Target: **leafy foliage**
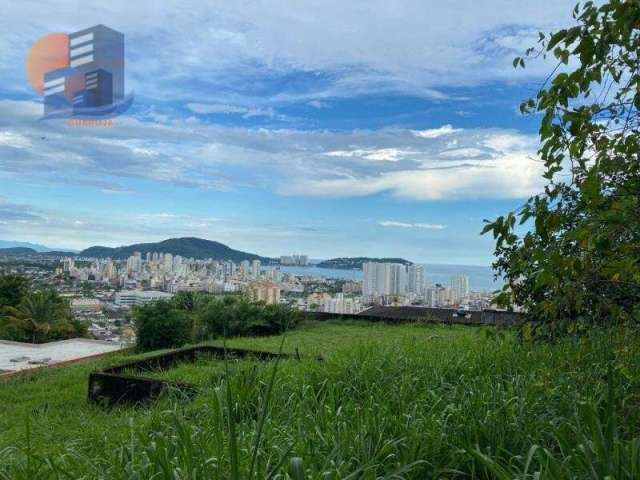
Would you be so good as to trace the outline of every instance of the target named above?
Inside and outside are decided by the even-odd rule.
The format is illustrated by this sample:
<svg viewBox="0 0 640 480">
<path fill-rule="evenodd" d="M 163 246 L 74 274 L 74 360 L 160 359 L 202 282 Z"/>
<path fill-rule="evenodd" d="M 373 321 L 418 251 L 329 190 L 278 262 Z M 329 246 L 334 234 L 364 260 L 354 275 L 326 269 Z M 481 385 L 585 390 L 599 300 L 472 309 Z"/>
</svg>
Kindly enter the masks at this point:
<svg viewBox="0 0 640 480">
<path fill-rule="evenodd" d="M 160 300 L 134 309 L 133 315 L 137 331 L 137 348 L 144 351 L 176 347 L 186 344 L 191 339 L 191 321 L 186 312 L 176 307 L 170 300 Z"/>
<path fill-rule="evenodd" d="M 577 24 L 548 36 L 540 33 L 539 47 L 527 50 L 528 57 L 552 56 L 559 64 L 535 97 L 522 103 L 521 112 L 541 114 L 539 155 L 545 166 L 546 185 L 543 193 L 533 196 L 518 210 L 487 224 L 482 233 L 492 232 L 496 243 L 494 268 L 506 279 L 506 286 L 497 299 L 506 306 L 514 303 L 525 307 L 532 319 L 538 321 L 546 335 L 554 336 L 560 332 L 573 331 L 598 322 L 614 323 L 640 320 L 640 58 L 640 1 L 611 0 L 599 7 L 590 1 L 572 11 Z M 524 59 L 514 59 L 514 67 L 525 67 Z"/>
<path fill-rule="evenodd" d="M 225 336 L 251 335 L 249 336 L 277 334 L 295 326 L 299 319 L 299 312 L 285 305 L 265 305 L 261 303 L 252 303 L 239 296 L 228 296 L 218 297 L 201 293 L 181 292 L 169 301 L 160 302 L 139 307 L 134 312 L 135 321 L 138 328 L 138 347 L 142 350 L 149 350 L 179 346 L 189 342 L 194 343 Z M 156 332 L 162 328 L 163 332 Z"/>
<path fill-rule="evenodd" d="M 18 275 L 0 276 L 0 297 L 2 301 L 0 305 L 0 338 L 9 340 L 39 343 L 83 336 L 87 336 L 87 325 L 74 318 L 68 301 L 52 290 L 31 291 L 29 287 L 29 280 Z"/>
<path fill-rule="evenodd" d="M 6 275 L 0 275 L 0 308 L 7 307 L 17 307 L 23 298 L 28 294 L 30 286 L 30 282 L 28 278 L 17 274 L 8 274 Z"/>
</svg>

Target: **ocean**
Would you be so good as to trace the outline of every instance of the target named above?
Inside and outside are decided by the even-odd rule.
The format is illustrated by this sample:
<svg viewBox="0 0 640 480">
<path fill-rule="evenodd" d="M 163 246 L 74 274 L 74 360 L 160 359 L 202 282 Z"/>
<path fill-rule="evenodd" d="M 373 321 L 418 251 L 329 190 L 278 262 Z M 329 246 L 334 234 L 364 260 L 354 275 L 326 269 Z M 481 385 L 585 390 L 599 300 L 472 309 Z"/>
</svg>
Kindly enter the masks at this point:
<svg viewBox="0 0 640 480">
<path fill-rule="evenodd" d="M 502 281 L 494 281 L 492 267 L 484 266 L 452 265 L 438 264 L 422 264 L 425 268 L 426 285 L 429 286 L 438 283 L 448 286 L 450 278 L 455 275 L 461 274 L 465 274 L 469 277 L 470 289 L 476 291 L 493 291 L 499 289 L 503 283 Z M 323 268 L 319 268 L 315 266 L 280 266 L 281 271 L 296 275 L 306 275 L 316 277 L 335 278 L 351 280 L 362 280 L 362 270 L 347 270 Z"/>
</svg>

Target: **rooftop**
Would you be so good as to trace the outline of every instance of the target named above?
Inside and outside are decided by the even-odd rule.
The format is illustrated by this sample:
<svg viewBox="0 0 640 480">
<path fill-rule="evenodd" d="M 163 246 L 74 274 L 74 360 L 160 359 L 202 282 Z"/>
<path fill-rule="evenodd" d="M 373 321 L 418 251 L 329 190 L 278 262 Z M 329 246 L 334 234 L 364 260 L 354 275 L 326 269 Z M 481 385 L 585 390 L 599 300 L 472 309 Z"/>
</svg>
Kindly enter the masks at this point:
<svg viewBox="0 0 640 480">
<path fill-rule="evenodd" d="M 39 344 L 33 344 L 0 340 L 0 373 L 22 370 L 73 360 L 118 350 L 124 347 L 120 343 L 80 338 Z"/>
</svg>

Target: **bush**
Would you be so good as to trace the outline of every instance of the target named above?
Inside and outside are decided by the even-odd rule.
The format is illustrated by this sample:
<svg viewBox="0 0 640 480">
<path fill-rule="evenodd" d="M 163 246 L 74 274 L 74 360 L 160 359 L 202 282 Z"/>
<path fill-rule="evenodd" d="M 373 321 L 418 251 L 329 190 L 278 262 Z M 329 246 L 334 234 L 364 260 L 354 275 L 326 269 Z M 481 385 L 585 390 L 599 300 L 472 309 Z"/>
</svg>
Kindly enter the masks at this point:
<svg viewBox="0 0 640 480">
<path fill-rule="evenodd" d="M 17 307 L 24 298 L 28 295 L 30 288 L 30 280 L 26 277 L 15 274 L 8 274 L 6 275 L 0 275 L 0 309 L 7 307 Z"/>
<path fill-rule="evenodd" d="M 133 312 L 137 334 L 137 348 L 142 351 L 178 347 L 188 343 L 191 338 L 192 322 L 189 316 L 183 311 L 179 309 L 170 301 L 161 300 L 150 304 L 135 308 Z"/>
<path fill-rule="evenodd" d="M 195 343 L 218 338 L 224 336 L 230 337 L 244 335 L 257 336 L 278 334 L 295 327 L 300 317 L 299 312 L 286 305 L 265 305 L 261 303 L 252 303 L 239 296 L 229 296 L 219 297 L 202 294 L 185 293 L 176 295 L 172 300 L 162 301 L 135 308 L 133 312 L 138 335 L 137 346 L 142 351 L 176 347 L 190 342 Z"/>
</svg>

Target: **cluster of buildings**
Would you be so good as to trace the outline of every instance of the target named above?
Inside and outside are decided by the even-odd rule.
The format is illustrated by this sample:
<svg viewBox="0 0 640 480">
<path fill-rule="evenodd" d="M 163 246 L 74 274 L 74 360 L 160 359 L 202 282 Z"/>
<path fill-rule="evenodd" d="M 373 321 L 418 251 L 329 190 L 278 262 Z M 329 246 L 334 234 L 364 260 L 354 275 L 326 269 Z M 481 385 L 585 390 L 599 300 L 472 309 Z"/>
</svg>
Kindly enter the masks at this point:
<svg viewBox="0 0 640 480">
<path fill-rule="evenodd" d="M 286 266 L 306 266 L 308 263 L 308 256 L 300 254 L 293 254 L 295 255 L 283 256 L 280 257 L 280 264 Z"/>
<path fill-rule="evenodd" d="M 264 287 L 265 281 L 282 282 L 282 273 L 276 267 L 263 271 L 260 260 L 246 261 L 239 262 L 194 259 L 160 252 L 148 252 L 143 256 L 140 252 L 136 252 L 125 260 L 93 259 L 80 265 L 72 258 L 64 259 L 62 272 L 80 281 L 89 281 L 107 284 L 122 290 L 153 290 L 170 293 L 177 293 L 183 291 L 201 291 L 213 293 L 228 293 L 239 292 L 250 287 L 252 283 L 259 283 L 256 287 Z"/>
<path fill-rule="evenodd" d="M 69 300 L 75 316 L 88 322 L 90 331 L 96 339 L 128 345 L 134 340 L 135 333 L 131 323 L 131 308 L 171 297 L 181 291 L 206 292 L 217 294 L 239 293 L 252 301 L 268 304 L 287 304 L 304 311 L 322 312 L 340 314 L 357 314 L 374 305 L 419 305 L 432 307 L 480 310 L 491 307 L 491 295 L 486 292 L 475 292 L 471 290 L 468 276 L 461 274 L 451 276 L 447 284 L 429 284 L 425 277 L 425 267 L 421 265 L 379 262 L 365 262 L 362 269 L 362 280 L 354 279 L 327 278 L 317 275 L 317 269 L 306 271 L 299 268 L 287 269 L 288 262 L 298 267 L 308 261 L 304 254 L 281 258 L 281 266 L 263 266 L 258 259 L 237 262 L 208 259 L 195 259 L 162 252 L 137 252 L 125 259 L 81 258 L 27 258 L 23 265 L 13 257 L 9 272 L 26 274 L 38 287 L 52 287 Z"/>
<path fill-rule="evenodd" d="M 363 267 L 362 298 L 363 303 L 368 304 L 388 305 L 419 304 L 430 307 L 484 308 L 488 306 L 489 299 L 486 294 L 471 292 L 468 275 L 462 274 L 451 276 L 448 286 L 437 284 L 427 287 L 425 277 L 425 271 L 423 266 L 414 264 L 408 265 L 398 263 L 364 262 Z"/>
<path fill-rule="evenodd" d="M 362 281 L 342 281 L 338 288 L 332 284 L 338 281 L 286 273 L 277 266 L 262 267 L 260 260 L 238 262 L 188 258 L 160 252 L 135 253 L 125 260 L 95 259 L 78 266 L 73 258 L 65 259 L 62 271 L 81 281 L 91 281 L 109 285 L 118 290 L 115 301 L 116 305 L 125 307 L 139 305 L 183 291 L 199 291 L 213 293 L 241 293 L 253 300 L 269 304 L 288 303 L 304 310 L 322 311 L 332 313 L 357 313 L 370 305 L 422 305 L 432 307 L 480 308 L 488 306 L 487 295 L 470 292 L 469 277 L 463 274 L 452 276 L 448 285 L 438 284 L 427 286 L 424 265 L 380 262 L 364 262 L 362 272 Z M 301 265 L 308 261 L 306 255 L 293 255 L 281 258 L 281 264 Z"/>
</svg>

